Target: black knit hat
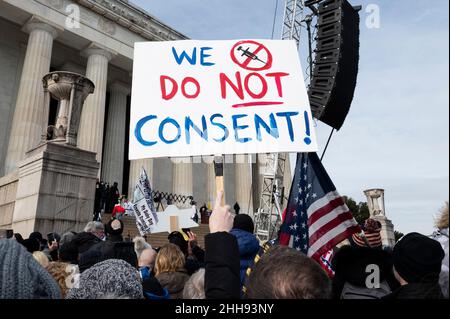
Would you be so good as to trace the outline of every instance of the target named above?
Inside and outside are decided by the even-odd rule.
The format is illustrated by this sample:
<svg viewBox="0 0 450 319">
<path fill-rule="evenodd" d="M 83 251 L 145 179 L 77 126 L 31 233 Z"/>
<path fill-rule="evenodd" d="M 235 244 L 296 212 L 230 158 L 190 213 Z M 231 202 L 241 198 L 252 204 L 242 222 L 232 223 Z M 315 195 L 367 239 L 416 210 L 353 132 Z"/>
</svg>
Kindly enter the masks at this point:
<svg viewBox="0 0 450 319">
<path fill-rule="evenodd" d="M 184 237 L 180 232 L 176 231 L 175 231 L 171 233 L 170 233 L 168 237 L 169 242 L 178 246 L 185 255 L 188 253 L 188 241 L 186 241 Z"/>
<path fill-rule="evenodd" d="M 395 269 L 402 278 L 409 283 L 427 282 L 438 283 L 442 261 L 445 255 L 440 243 L 430 238 L 418 233 L 410 233 L 402 238 L 395 246 L 393 252 L 393 260 Z"/>
<path fill-rule="evenodd" d="M 254 223 L 252 219 L 249 215 L 243 214 L 238 214 L 240 215 L 236 215 L 234 219 L 233 226 L 234 229 L 238 229 L 246 231 L 250 233 L 253 233 L 254 231 Z"/>
</svg>

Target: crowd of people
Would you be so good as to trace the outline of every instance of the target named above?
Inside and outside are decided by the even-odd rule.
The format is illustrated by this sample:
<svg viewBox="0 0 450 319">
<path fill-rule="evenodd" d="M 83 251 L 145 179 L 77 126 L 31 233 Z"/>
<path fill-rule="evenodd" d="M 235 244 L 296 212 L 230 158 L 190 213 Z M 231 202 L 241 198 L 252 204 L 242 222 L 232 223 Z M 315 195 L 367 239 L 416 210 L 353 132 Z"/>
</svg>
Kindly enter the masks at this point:
<svg viewBox="0 0 450 319">
<path fill-rule="evenodd" d="M 348 244 L 335 249 L 332 261 L 334 276 L 328 275 L 317 262 L 294 249 L 270 241 L 261 246 L 254 232 L 254 223 L 250 216 L 243 214 L 234 214 L 229 206 L 222 206 L 220 193 L 209 220 L 210 233 L 205 236 L 205 247 L 198 246 L 196 234 L 190 231 L 177 231 L 168 235 L 168 244 L 155 248 L 142 237 L 126 240 L 122 236 L 124 225 L 120 219 L 113 218 L 105 224 L 98 221 L 90 221 L 81 232 L 70 232 L 60 235 L 52 232 L 45 238 L 38 232 L 31 233 L 27 239 L 16 233 L 10 239 L 0 239 L 0 298 L 5 299 L 145 299 L 152 300 L 175 299 L 395 299 L 435 299 L 448 298 L 448 203 L 441 213 L 435 233 L 430 237 L 416 233 L 406 234 L 391 250 L 382 247 L 379 223 L 369 218 L 364 225 L 364 237 L 357 234 L 348 239 Z M 377 270 L 377 276 L 371 276 L 367 266 Z"/>
</svg>

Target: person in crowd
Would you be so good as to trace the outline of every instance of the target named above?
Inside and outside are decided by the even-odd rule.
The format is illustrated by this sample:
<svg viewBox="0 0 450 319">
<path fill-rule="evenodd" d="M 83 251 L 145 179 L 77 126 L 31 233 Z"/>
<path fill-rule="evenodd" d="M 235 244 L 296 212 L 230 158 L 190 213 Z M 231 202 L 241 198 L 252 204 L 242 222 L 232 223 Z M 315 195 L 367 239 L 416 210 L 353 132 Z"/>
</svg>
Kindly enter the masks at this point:
<svg viewBox="0 0 450 319">
<path fill-rule="evenodd" d="M 114 219 L 122 220 L 124 215 L 125 215 L 125 209 L 119 201 L 118 200 L 114 206 L 111 217 Z"/>
<path fill-rule="evenodd" d="M 192 275 L 186 283 L 183 292 L 183 299 L 205 299 L 205 291 L 204 284 L 205 274 L 205 270 L 204 268 L 200 268 L 199 270 Z"/>
<path fill-rule="evenodd" d="M 332 284 L 333 290 L 333 299 L 379 299 L 387 295 L 397 288 L 398 284 L 395 279 L 392 269 L 392 256 L 387 251 L 375 248 L 364 247 L 342 246 L 336 253 L 333 258 L 332 263 L 335 274 Z M 376 271 L 378 276 L 373 278 L 380 281 L 367 284 L 368 276 Z"/>
<path fill-rule="evenodd" d="M 60 246 L 58 252 L 59 261 L 61 262 L 65 262 L 74 265 L 78 265 L 79 254 L 79 250 L 77 244 L 73 241 L 67 241 L 67 240 L 62 244 Z"/>
<path fill-rule="evenodd" d="M 143 290 L 141 282 L 136 269 L 128 263 L 122 260 L 110 259 L 98 263 L 81 274 L 79 280 L 79 288 L 71 288 L 66 295 L 66 299 L 143 299 Z"/>
<path fill-rule="evenodd" d="M 0 242 L 0 299 L 61 299 L 61 293 L 57 283 L 52 277 L 33 257 L 24 247 L 14 240 L 2 239 Z"/>
<path fill-rule="evenodd" d="M 173 231 L 168 237 L 169 242 L 178 246 L 181 250 L 185 256 L 185 268 L 189 275 L 194 273 L 204 265 L 204 250 L 198 246 L 195 233 L 188 231 L 187 234 L 188 240 L 186 240 L 182 233 L 178 231 Z"/>
<path fill-rule="evenodd" d="M 13 238 L 15 240 L 19 243 L 22 243 L 24 240 L 21 234 L 19 233 L 14 233 Z"/>
<path fill-rule="evenodd" d="M 105 210 L 106 213 L 111 214 L 115 206 L 119 201 L 120 195 L 120 193 L 118 189 L 118 183 L 116 182 L 114 182 L 112 186 L 108 188 L 107 200 L 107 204 Z"/>
<path fill-rule="evenodd" d="M 74 265 L 68 263 L 60 262 L 50 262 L 45 268 L 55 280 L 58 284 L 61 292 L 62 298 L 65 298 L 69 289 L 71 285 L 68 285 L 71 281 L 74 276 L 78 273 L 78 268 Z M 72 285 L 76 285 L 74 281 Z"/>
<path fill-rule="evenodd" d="M 162 247 L 157 254 L 155 265 L 155 276 L 163 287 L 169 291 L 172 299 L 181 299 L 185 284 L 189 277 L 184 267 L 185 263 L 185 257 L 183 253 L 177 245 L 169 243 Z"/>
<path fill-rule="evenodd" d="M 417 233 L 411 233 L 406 235 L 398 241 L 393 250 L 393 268 L 394 274 L 401 286 L 392 293 L 384 297 L 387 299 L 441 299 L 443 296 L 439 283 L 439 278 L 441 271 L 442 261 L 445 255 L 444 251 L 439 242 L 421 234 Z"/>
<path fill-rule="evenodd" d="M 34 238 L 32 239 L 29 238 L 24 240 L 21 243 L 27 250 L 30 253 L 32 253 L 36 251 L 40 251 L 40 245 L 39 241 Z"/>
<path fill-rule="evenodd" d="M 364 223 L 362 228 L 363 232 L 362 234 L 358 233 L 353 234 L 349 239 L 352 246 L 357 247 L 367 247 L 379 249 L 382 249 L 381 230 L 381 224 L 380 222 L 370 218 L 368 218 Z"/>
<path fill-rule="evenodd" d="M 290 247 L 282 246 L 273 246 L 261 258 L 256 264 L 249 276 L 246 287 L 246 297 L 250 299 L 327 299 L 331 298 L 331 281 L 321 267 L 312 259 Z"/>
<path fill-rule="evenodd" d="M 239 206 L 238 202 L 236 202 L 233 207 L 234 211 L 236 215 L 239 215 L 240 211 L 240 204 Z"/>
<path fill-rule="evenodd" d="M 101 222 L 97 222 L 91 221 L 85 226 L 84 231 L 75 235 L 72 241 L 78 248 L 78 251 L 80 254 L 86 251 L 91 247 L 96 244 L 102 241 L 105 237 L 105 230 L 104 226 Z"/>
<path fill-rule="evenodd" d="M 107 204 L 109 187 L 105 182 L 101 181 L 100 182 L 101 196 L 100 207 L 100 211 L 102 212 L 106 212 L 106 206 Z"/>
<path fill-rule="evenodd" d="M 125 216 L 129 216 L 133 217 L 134 216 L 134 212 L 133 205 L 127 198 L 125 195 L 124 195 L 122 199 L 122 206 L 125 210 Z"/>
<path fill-rule="evenodd" d="M 254 259 L 260 248 L 259 242 L 255 235 L 253 234 L 254 230 L 254 223 L 252 219 L 249 215 L 241 214 L 235 216 L 233 224 L 233 229 L 229 232 L 236 237 L 238 243 L 240 258 L 240 277 L 241 287 L 244 286 L 244 282 L 246 277 L 246 272 L 250 265 L 253 263 Z"/>
<path fill-rule="evenodd" d="M 101 205 L 102 199 L 101 201 L 102 193 L 102 186 L 99 180 L 100 179 L 97 179 L 95 193 L 94 208 L 93 217 L 93 221 L 101 221 Z"/>
<path fill-rule="evenodd" d="M 144 294 L 144 298 L 150 300 L 166 300 L 171 299 L 170 294 L 167 288 L 164 288 L 155 277 L 148 277 L 142 281 L 143 290 Z"/>
<path fill-rule="evenodd" d="M 450 203 L 446 202 L 436 222 L 436 230 L 431 237 L 439 242 L 444 250 L 445 256 L 443 260 L 442 265 L 439 281 L 441 288 L 443 294 L 445 298 L 449 299 L 449 204 Z"/>
<path fill-rule="evenodd" d="M 138 265 L 141 278 L 144 280 L 148 278 L 153 277 L 154 266 L 156 261 L 157 252 L 152 248 L 150 244 L 147 243 L 143 237 L 138 236 L 133 239 L 134 245 L 134 249 L 136 253 L 138 260 Z"/>
<path fill-rule="evenodd" d="M 197 208 L 196 203 L 197 202 L 193 201 L 191 202 L 193 214 L 191 217 L 192 220 L 196 223 L 198 223 L 200 218 L 199 217 L 199 212 Z"/>
<path fill-rule="evenodd" d="M 45 242 L 41 233 L 36 231 L 37 232 L 33 232 L 29 235 L 28 239 L 32 240 L 36 240 L 38 241 L 40 246 L 39 245 L 39 250 L 42 251 L 46 246 L 46 242 Z"/>
<path fill-rule="evenodd" d="M 61 238 L 59 242 L 60 246 L 64 245 L 66 242 L 70 242 L 77 234 L 75 231 L 71 231 L 64 233 L 61 237 Z"/>
<path fill-rule="evenodd" d="M 124 228 L 124 225 L 122 221 L 118 219 L 114 220 L 111 220 L 105 225 L 105 229 L 106 241 L 115 242 L 123 242 L 123 236 L 122 236 Z"/>
<path fill-rule="evenodd" d="M 61 239 L 60 235 L 54 232 L 47 234 L 47 240 L 48 238 L 47 244 L 43 251 L 51 261 L 58 261 L 59 259 L 58 253 L 60 244 L 60 239 Z"/>
<path fill-rule="evenodd" d="M 111 220 L 105 225 L 106 235 L 106 240 L 95 244 L 86 251 L 80 254 L 79 261 L 79 266 L 80 272 L 83 272 L 97 263 L 109 259 L 120 259 L 125 261 L 137 269 L 137 259 L 133 243 L 124 242 L 122 237 L 123 227 L 123 222 L 119 220 Z"/>
<path fill-rule="evenodd" d="M 32 254 L 35 259 L 42 267 L 46 268 L 48 265 L 50 261 L 47 255 L 41 251 L 36 251 L 32 253 Z"/>
</svg>

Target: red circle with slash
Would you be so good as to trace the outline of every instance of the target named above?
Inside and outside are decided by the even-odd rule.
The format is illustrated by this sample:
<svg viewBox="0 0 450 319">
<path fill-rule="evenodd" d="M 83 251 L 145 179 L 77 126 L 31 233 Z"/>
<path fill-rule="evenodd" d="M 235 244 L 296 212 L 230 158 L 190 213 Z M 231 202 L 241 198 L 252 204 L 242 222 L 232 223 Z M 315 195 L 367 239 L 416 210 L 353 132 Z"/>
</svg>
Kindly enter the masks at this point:
<svg viewBox="0 0 450 319">
<path fill-rule="evenodd" d="M 232 49 L 230 54 L 233 61 L 235 63 L 239 66 L 247 70 L 256 71 L 260 71 L 270 69 L 272 65 L 273 59 L 271 52 L 262 44 L 252 40 L 243 40 L 235 44 Z M 252 67 L 248 65 L 254 60 L 258 60 L 262 63 L 264 63 L 264 65 L 260 67 Z M 261 52 L 265 52 L 267 56 L 267 61 L 259 60 L 258 55 Z M 251 45 L 254 49 L 250 51 L 248 47 L 246 50 L 239 48 L 245 45 Z M 248 57 L 240 60 L 237 58 L 238 50 L 243 52 L 241 57 Z"/>
</svg>

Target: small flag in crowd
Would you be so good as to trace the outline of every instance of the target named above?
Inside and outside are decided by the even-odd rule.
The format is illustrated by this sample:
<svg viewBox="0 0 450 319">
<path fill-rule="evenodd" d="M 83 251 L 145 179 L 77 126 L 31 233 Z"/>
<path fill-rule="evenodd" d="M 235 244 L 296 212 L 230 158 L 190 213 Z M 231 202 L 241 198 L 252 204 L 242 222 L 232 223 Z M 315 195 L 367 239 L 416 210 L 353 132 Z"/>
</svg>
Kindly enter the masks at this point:
<svg viewBox="0 0 450 319">
<path fill-rule="evenodd" d="M 148 175 L 143 167 L 140 176 L 135 188 L 134 194 L 133 205 L 134 214 L 136 218 L 136 224 L 139 231 L 142 236 L 152 232 L 158 222 L 157 216 L 152 195 L 152 191 L 148 177 Z"/>
<path fill-rule="evenodd" d="M 331 262 L 334 255 L 334 253 L 333 248 L 326 253 L 320 257 L 320 265 L 325 271 L 330 278 L 333 278 L 335 274 L 333 267 Z"/>
<path fill-rule="evenodd" d="M 292 247 L 321 263 L 321 257 L 338 244 L 355 233 L 360 232 L 360 228 L 345 203 L 343 198 L 338 194 L 334 185 L 320 161 L 316 153 L 299 153 L 297 159 L 295 174 L 290 193 L 285 215 L 279 238 L 279 244 Z"/>
</svg>

